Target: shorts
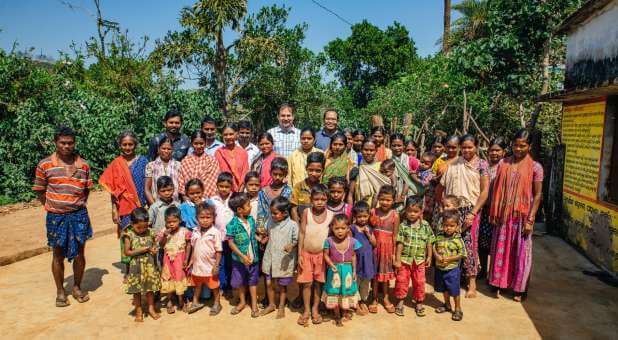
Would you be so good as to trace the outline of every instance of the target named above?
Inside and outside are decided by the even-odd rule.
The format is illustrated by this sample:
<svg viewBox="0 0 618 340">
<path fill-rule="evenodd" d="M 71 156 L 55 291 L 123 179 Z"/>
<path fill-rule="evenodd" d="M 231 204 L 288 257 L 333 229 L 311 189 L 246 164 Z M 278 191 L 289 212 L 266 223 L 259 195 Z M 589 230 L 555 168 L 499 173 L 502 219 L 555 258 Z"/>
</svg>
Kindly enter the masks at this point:
<svg viewBox="0 0 618 340">
<path fill-rule="evenodd" d="M 299 271 L 297 279 L 297 283 L 311 283 L 315 281 L 322 283 L 326 282 L 325 281 L 325 270 L 323 254 L 322 252 L 317 253 L 313 254 L 306 251 L 302 251 L 301 255 L 302 261 L 302 266 L 299 267 Z"/>
<path fill-rule="evenodd" d="M 449 270 L 444 271 L 437 268 L 435 272 L 435 277 L 434 288 L 436 292 L 447 292 L 451 296 L 456 297 L 460 295 L 460 278 L 461 272 L 459 267 Z"/>
<path fill-rule="evenodd" d="M 257 286 L 258 282 L 259 274 L 259 263 L 254 263 L 248 266 L 242 263 L 232 260 L 232 266 L 230 283 L 232 288 L 240 288 L 246 286 Z"/>
<path fill-rule="evenodd" d="M 197 276 L 193 275 L 192 277 L 193 283 L 196 287 L 200 285 L 205 285 L 210 289 L 215 289 L 219 288 L 220 284 L 218 276 Z"/>
<path fill-rule="evenodd" d="M 266 279 L 267 281 L 271 281 L 271 280 L 277 283 L 277 285 L 282 286 L 286 286 L 290 285 L 293 281 L 293 277 L 288 277 L 274 278 L 273 279 L 271 275 L 266 274 Z"/>
</svg>

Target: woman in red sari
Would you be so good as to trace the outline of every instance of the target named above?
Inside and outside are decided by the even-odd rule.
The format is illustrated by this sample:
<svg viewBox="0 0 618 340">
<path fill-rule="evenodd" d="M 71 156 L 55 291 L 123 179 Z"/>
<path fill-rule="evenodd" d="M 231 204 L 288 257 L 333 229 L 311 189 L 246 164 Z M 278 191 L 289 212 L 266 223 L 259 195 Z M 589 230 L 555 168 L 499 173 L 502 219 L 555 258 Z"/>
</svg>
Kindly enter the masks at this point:
<svg viewBox="0 0 618 340">
<path fill-rule="evenodd" d="M 498 295 L 500 289 L 512 288 L 515 294 L 514 300 L 520 302 L 523 295 L 526 291 L 532 268 L 532 233 L 536 215 L 540 205 L 542 194 L 543 170 L 542 166 L 533 160 L 529 154 L 531 144 L 529 132 L 522 128 L 515 136 L 512 146 L 513 156 L 504 159 L 499 163 L 494 182 L 488 221 L 494 226 L 491 249 L 491 262 L 488 273 L 489 284 L 493 287 Z"/>
<path fill-rule="evenodd" d="M 262 188 L 267 186 L 272 183 L 272 179 L 270 175 L 270 170 L 272 161 L 280 155 L 273 151 L 274 140 L 271 134 L 267 132 L 258 135 L 258 147 L 261 152 L 259 156 L 255 159 L 251 167 L 251 171 L 256 171 L 260 176 L 260 187 Z"/>
<path fill-rule="evenodd" d="M 237 129 L 235 124 L 226 124 L 222 130 L 224 147 L 219 148 L 215 153 L 215 157 L 218 163 L 220 172 L 228 172 L 233 175 L 232 192 L 239 192 L 245 176 L 249 170 L 248 155 L 244 148 L 237 144 Z"/>
</svg>

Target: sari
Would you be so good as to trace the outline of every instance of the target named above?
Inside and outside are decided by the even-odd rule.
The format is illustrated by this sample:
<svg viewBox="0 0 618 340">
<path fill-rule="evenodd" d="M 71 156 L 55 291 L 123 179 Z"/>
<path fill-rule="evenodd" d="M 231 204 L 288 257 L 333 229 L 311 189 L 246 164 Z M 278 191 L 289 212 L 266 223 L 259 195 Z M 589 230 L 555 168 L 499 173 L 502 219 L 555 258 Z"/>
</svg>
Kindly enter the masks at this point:
<svg viewBox="0 0 618 340">
<path fill-rule="evenodd" d="M 262 188 L 271 184 L 272 180 L 270 173 L 271 164 L 274 159 L 279 156 L 276 152 L 272 151 L 269 155 L 265 156 L 261 154 L 255 159 L 250 169 L 259 173 L 260 179 L 260 187 Z"/>
<path fill-rule="evenodd" d="M 425 190 L 423 186 L 416 182 L 412 180 L 410 176 L 411 170 L 406 166 L 410 163 L 408 157 L 405 153 L 398 157 L 393 155 L 392 159 L 394 162 L 396 167 L 397 185 L 396 189 L 398 194 L 401 194 L 405 185 L 407 185 L 408 189 L 407 193 L 405 193 L 405 197 L 416 195 L 423 195 Z"/>
<path fill-rule="evenodd" d="M 377 161 L 381 162 L 392 157 L 392 151 L 383 144 L 381 146 L 377 148 L 375 157 Z"/>
<path fill-rule="evenodd" d="M 353 166 L 354 168 L 354 163 L 349 159 L 348 155 L 344 151 L 339 157 L 335 158 L 330 157 L 330 151 L 326 151 L 327 157 L 323 174 L 322 181 L 323 184 L 327 184 L 331 177 L 344 177 L 347 181 L 348 179 L 349 172 Z"/>
<path fill-rule="evenodd" d="M 380 173 L 379 170 L 381 162 L 375 161 L 370 164 L 367 163 L 363 160 L 358 168 L 358 176 L 356 182 L 355 199 L 358 201 L 363 200 L 367 202 L 371 205 L 374 197 L 383 185 L 390 185 L 391 181 L 390 178 Z"/>
<path fill-rule="evenodd" d="M 248 159 L 248 154 L 241 146 L 235 146 L 231 150 L 226 147 L 221 147 L 216 150 L 215 155 L 215 159 L 217 160 L 220 172 L 227 172 L 231 173 L 233 178 L 232 189 L 233 192 L 238 192 L 244 181 L 245 176 L 249 170 Z"/>
</svg>

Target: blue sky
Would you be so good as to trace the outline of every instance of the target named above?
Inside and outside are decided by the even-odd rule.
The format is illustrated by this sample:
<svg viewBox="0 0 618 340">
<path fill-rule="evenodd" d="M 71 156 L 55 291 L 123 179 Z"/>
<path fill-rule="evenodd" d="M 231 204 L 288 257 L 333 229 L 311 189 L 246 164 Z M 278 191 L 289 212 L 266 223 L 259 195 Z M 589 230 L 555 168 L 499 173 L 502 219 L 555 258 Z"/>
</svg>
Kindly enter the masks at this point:
<svg viewBox="0 0 618 340">
<path fill-rule="evenodd" d="M 68 51 L 70 43 L 74 42 L 80 46 L 91 36 L 96 36 L 95 20 L 86 12 L 94 13 L 94 6 L 91 0 L 4 0 L 0 0 L 0 47 L 8 51 L 17 41 L 19 51 L 29 47 L 35 47 L 34 53 L 57 57 L 59 51 Z M 316 0 L 350 22 L 355 23 L 365 19 L 381 28 L 385 28 L 394 21 L 398 21 L 407 27 L 420 55 L 425 56 L 436 52 L 440 48 L 436 43 L 442 33 L 442 21 L 443 1 L 439 0 Z M 178 19 L 180 8 L 193 4 L 191 0 L 166 1 L 160 0 L 102 0 L 102 9 L 104 18 L 119 22 L 124 29 L 128 29 L 130 37 L 137 38 L 147 34 L 151 39 L 149 47 L 152 47 L 154 40 L 164 36 L 168 30 L 179 29 Z M 290 25 L 305 22 L 309 25 L 306 33 L 305 46 L 316 52 L 321 51 L 326 43 L 339 37 L 344 38 L 350 35 L 350 26 L 309 0 L 276 1 L 260 0 L 249 0 L 249 13 L 256 12 L 261 6 L 276 4 L 292 7 L 289 20 Z M 88 10 L 72 10 L 61 4 L 65 1 Z"/>
</svg>

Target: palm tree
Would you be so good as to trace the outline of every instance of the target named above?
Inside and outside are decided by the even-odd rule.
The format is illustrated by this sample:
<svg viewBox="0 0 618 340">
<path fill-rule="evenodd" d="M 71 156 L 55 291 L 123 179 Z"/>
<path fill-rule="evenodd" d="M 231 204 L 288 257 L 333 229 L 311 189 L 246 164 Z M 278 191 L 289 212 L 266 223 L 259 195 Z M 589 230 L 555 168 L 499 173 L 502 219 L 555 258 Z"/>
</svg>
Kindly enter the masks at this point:
<svg viewBox="0 0 618 340">
<path fill-rule="evenodd" d="M 486 33 L 486 22 L 489 8 L 488 4 L 488 0 L 463 0 L 462 2 L 451 7 L 462 15 L 462 16 L 453 22 L 451 35 L 449 36 L 451 46 L 455 46 L 483 37 Z"/>
<path fill-rule="evenodd" d="M 444 54 L 448 54 L 449 48 L 450 38 L 451 16 L 451 0 L 444 0 L 443 26 L 442 47 L 442 51 Z"/>
</svg>

